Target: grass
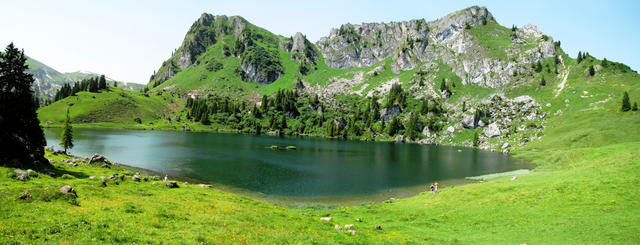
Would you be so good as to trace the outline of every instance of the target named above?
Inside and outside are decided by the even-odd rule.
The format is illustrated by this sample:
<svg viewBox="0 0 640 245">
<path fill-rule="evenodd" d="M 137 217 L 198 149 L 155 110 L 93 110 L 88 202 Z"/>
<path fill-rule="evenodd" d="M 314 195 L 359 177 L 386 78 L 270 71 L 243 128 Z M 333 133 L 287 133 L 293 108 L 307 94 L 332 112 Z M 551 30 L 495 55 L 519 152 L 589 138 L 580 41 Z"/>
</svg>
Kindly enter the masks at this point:
<svg viewBox="0 0 640 245">
<path fill-rule="evenodd" d="M 45 125 L 55 126 L 63 123 L 65 119 L 67 107 L 70 109 L 70 115 L 73 124 L 108 123 L 121 126 L 132 126 L 139 124 L 133 119 L 140 118 L 143 123 L 155 122 L 171 113 L 172 98 L 160 96 L 152 96 L 146 97 L 138 93 L 111 87 L 98 93 L 80 92 L 75 96 L 71 96 L 38 110 L 38 116 L 40 121 Z"/>
</svg>

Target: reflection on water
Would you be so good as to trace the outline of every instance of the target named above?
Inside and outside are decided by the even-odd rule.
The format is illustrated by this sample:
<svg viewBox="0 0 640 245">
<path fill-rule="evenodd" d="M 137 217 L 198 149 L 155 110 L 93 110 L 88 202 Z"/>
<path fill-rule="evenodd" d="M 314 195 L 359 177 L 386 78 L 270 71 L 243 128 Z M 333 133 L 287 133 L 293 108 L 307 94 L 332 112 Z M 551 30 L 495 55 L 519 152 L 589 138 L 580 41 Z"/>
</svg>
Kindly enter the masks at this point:
<svg viewBox="0 0 640 245">
<path fill-rule="evenodd" d="M 171 175 L 188 177 L 226 186 L 232 189 L 285 198 L 302 199 L 348 199 L 355 196 L 366 196 L 404 189 L 414 194 L 426 184 L 436 181 L 450 181 L 466 177 L 508 171 L 531 167 L 528 163 L 513 159 L 504 154 L 454 147 L 350 141 L 327 140 L 318 138 L 286 138 L 229 134 L 97 129 L 74 129 L 75 146 L 71 151 L 75 155 L 89 156 L 94 153 L 100 153 L 114 161 Z M 57 145 L 60 129 L 45 129 L 48 145 Z M 270 145 L 297 146 L 297 151 L 279 151 L 268 149 Z"/>
</svg>

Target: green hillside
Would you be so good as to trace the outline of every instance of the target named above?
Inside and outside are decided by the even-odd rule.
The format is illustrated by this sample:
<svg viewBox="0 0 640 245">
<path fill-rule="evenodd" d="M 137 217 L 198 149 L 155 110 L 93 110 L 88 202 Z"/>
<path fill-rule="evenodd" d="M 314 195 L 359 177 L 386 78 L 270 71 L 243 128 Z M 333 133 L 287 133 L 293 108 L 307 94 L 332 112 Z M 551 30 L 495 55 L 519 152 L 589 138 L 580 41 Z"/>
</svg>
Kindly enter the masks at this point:
<svg viewBox="0 0 640 245">
<path fill-rule="evenodd" d="M 173 102 L 171 97 L 155 96 L 145 96 L 139 93 L 129 91 L 118 88 L 109 87 L 108 89 L 97 93 L 84 92 L 80 92 L 75 96 L 68 97 L 38 110 L 38 116 L 43 125 L 54 126 L 59 126 L 64 122 L 67 108 L 70 108 L 70 115 L 73 124 L 90 124 L 94 126 L 121 127 L 142 127 L 150 123 L 160 121 L 165 118 L 171 113 L 170 106 Z M 140 119 L 140 123 L 136 122 L 136 118 Z M 92 124 L 100 123 L 97 125 Z"/>
</svg>

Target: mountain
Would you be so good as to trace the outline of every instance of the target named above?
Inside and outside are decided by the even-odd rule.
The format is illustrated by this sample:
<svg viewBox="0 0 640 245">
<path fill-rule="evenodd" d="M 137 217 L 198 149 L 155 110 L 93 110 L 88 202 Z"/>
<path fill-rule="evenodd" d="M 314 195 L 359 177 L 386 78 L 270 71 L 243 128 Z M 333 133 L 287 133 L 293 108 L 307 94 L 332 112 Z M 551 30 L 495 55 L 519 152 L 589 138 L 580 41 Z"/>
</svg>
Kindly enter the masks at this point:
<svg viewBox="0 0 640 245">
<path fill-rule="evenodd" d="M 66 83 L 71 83 L 88 78 L 100 76 L 100 74 L 90 72 L 82 71 L 62 73 L 30 57 L 27 57 L 27 65 L 29 66 L 28 73 L 32 74 L 35 80 L 33 87 L 37 96 L 42 99 L 52 98 L 61 86 Z M 134 91 L 139 91 L 144 85 L 132 83 L 118 82 L 119 87 Z M 116 81 L 107 77 L 106 80 L 112 84 Z"/>
<path fill-rule="evenodd" d="M 190 27 L 182 43 L 151 77 L 143 92 L 144 96 L 157 97 L 170 104 L 161 117 L 149 118 L 157 121 L 145 127 L 189 128 L 193 130 L 220 130 L 250 133 L 313 135 L 371 140 L 390 140 L 451 145 L 476 146 L 485 149 L 509 150 L 540 139 L 550 121 L 569 117 L 578 110 L 568 101 L 581 101 L 576 106 L 581 110 L 616 107 L 613 99 L 620 95 L 637 74 L 624 64 L 597 59 L 586 52 L 577 59 L 572 58 L 562 50 L 561 44 L 532 25 L 508 28 L 500 25 L 485 7 L 472 6 L 432 21 L 421 19 L 387 23 L 346 24 L 331 30 L 329 35 L 312 44 L 301 32 L 289 37 L 276 35 L 237 16 L 203 14 Z M 60 122 L 46 112 L 40 118 L 55 124 Z M 596 80 L 611 83 L 596 93 Z M 78 97 L 52 105 L 62 107 L 76 102 Z M 133 117 L 119 121 L 134 124 Z M 109 121 L 95 116 L 95 122 Z M 585 93 L 576 98 L 579 88 Z M 105 111 L 100 107 L 87 110 Z"/>
</svg>

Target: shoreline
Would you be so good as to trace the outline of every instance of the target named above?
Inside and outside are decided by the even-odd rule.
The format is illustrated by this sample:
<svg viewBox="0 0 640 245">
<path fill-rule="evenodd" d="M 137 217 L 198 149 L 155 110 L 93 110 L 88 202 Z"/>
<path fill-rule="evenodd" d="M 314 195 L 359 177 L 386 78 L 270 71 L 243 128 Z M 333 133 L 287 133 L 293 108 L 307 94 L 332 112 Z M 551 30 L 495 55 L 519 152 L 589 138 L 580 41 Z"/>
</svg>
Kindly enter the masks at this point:
<svg viewBox="0 0 640 245">
<path fill-rule="evenodd" d="M 192 185 L 210 185 L 214 188 L 219 190 L 270 203 L 274 205 L 294 208 L 307 207 L 315 207 L 322 206 L 327 207 L 336 206 L 340 207 L 353 206 L 358 206 L 366 204 L 373 204 L 396 201 L 402 199 L 411 198 L 429 192 L 428 187 L 428 183 L 387 189 L 372 193 L 344 196 L 320 196 L 302 197 L 292 196 L 270 195 L 259 192 L 250 191 L 240 188 L 182 175 L 172 175 L 163 173 L 159 171 L 133 166 L 126 163 L 118 162 L 113 162 L 109 160 L 114 165 L 126 169 L 162 179 L 166 174 L 170 181 L 176 181 Z M 492 173 L 476 176 L 468 176 L 454 179 L 438 180 L 441 185 L 441 189 L 445 189 L 472 184 L 484 182 L 490 180 L 474 179 L 475 178 L 491 175 L 499 175 L 524 169 L 519 169 L 502 172 Z M 89 160 L 91 156 L 76 155 L 69 153 L 67 156 L 80 159 Z M 538 166 L 532 163 L 532 168 L 524 170 L 531 171 Z M 103 157 L 109 159 L 107 155 Z"/>
</svg>

